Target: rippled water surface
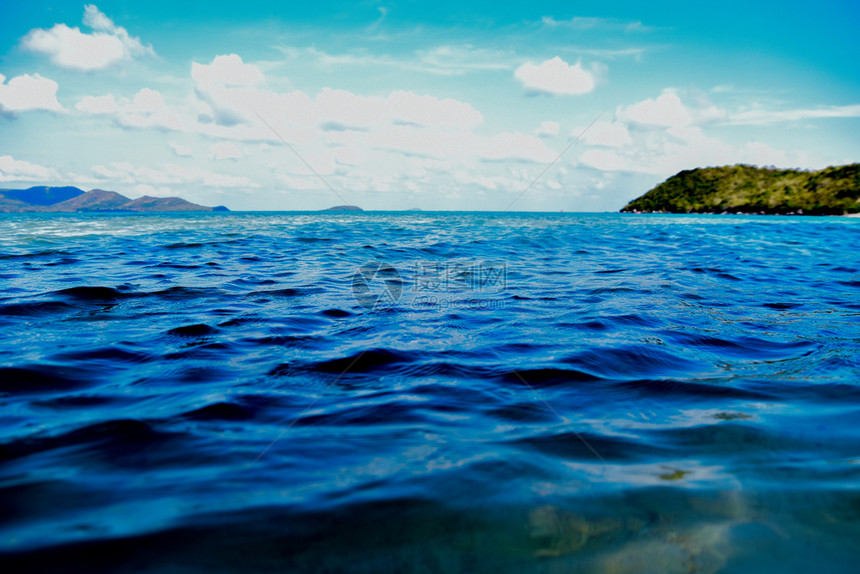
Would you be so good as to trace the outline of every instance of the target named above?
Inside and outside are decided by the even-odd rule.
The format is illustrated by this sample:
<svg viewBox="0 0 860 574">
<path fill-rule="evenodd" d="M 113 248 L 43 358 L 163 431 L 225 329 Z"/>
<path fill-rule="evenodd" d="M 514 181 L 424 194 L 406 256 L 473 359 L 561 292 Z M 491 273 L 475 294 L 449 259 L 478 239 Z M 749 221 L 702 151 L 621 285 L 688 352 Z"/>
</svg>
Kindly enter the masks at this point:
<svg viewBox="0 0 860 574">
<path fill-rule="evenodd" d="M 0 560 L 3 571 L 241 572 L 856 572 L 860 548 L 860 221 L 843 218 L 543 214 L 329 213 L 114 215 L 4 215 L 0 217 Z"/>
</svg>

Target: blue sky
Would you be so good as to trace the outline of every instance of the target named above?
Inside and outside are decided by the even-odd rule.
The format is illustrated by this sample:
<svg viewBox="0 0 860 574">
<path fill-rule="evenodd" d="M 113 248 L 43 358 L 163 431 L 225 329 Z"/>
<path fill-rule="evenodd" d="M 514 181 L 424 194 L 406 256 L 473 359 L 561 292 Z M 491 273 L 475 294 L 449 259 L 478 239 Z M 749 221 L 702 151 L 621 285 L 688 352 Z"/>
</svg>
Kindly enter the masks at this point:
<svg viewBox="0 0 860 574">
<path fill-rule="evenodd" d="M 245 2 L 220 5 L 153 0 L 145 3 L 61 2 L 3 7 L 0 31 L 0 188 L 64 184 L 115 190 L 132 197 L 178 195 L 206 205 L 223 204 L 233 209 L 318 209 L 345 202 L 371 209 L 505 209 L 516 197 L 515 210 L 613 211 L 681 169 L 738 163 L 814 168 L 860 161 L 860 6 L 850 2 L 785 3 L 724 2 L 720 4 L 613 2 Z"/>
</svg>

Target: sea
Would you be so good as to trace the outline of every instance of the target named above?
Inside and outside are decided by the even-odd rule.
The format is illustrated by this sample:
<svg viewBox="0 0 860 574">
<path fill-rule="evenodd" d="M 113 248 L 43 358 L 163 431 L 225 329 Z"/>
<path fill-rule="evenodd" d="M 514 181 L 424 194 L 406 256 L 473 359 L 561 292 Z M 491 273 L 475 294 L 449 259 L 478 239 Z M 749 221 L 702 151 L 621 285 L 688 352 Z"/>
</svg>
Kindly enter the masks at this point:
<svg viewBox="0 0 860 574">
<path fill-rule="evenodd" d="M 0 571 L 9 572 L 160 572 L 563 573 L 858 572 L 860 546 L 860 219 L 837 217 L 436 212 L 413 211 L 126 214 L 0 214 Z"/>
</svg>

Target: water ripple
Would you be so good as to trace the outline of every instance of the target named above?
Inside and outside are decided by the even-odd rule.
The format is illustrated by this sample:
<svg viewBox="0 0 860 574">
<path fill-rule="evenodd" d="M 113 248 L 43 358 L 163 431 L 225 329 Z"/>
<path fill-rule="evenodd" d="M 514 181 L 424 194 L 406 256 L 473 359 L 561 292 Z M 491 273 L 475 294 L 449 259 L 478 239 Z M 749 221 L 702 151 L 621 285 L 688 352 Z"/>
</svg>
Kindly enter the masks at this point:
<svg viewBox="0 0 860 574">
<path fill-rule="evenodd" d="M 776 561 L 783 571 L 854 572 L 860 535 L 860 436 L 856 423 L 860 410 L 860 260 L 856 248 L 860 221 L 837 218 L 452 213 L 250 214 L 90 215 L 7 214 L 0 217 L 0 505 L 0 558 L 6 571 L 66 571 L 71 563 L 92 571 L 175 570 L 191 571 L 618 572 L 756 572 Z"/>
</svg>

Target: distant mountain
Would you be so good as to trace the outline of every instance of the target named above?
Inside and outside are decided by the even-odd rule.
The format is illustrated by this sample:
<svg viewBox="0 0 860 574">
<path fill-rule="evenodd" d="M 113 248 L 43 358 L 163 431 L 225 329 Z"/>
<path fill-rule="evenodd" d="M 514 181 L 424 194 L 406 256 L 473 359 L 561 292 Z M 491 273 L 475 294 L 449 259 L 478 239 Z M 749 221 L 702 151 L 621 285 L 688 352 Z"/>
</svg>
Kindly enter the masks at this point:
<svg viewBox="0 0 860 574">
<path fill-rule="evenodd" d="M 226 207 L 220 206 L 212 208 L 198 205 L 177 197 L 157 198 L 146 196 L 133 200 L 116 192 L 97 189 L 86 192 L 74 187 L 51 187 L 39 186 L 23 190 L 0 190 L 0 212 L 154 212 L 177 211 L 229 211 Z"/>
<path fill-rule="evenodd" d="M 126 205 L 131 202 L 128 198 L 116 192 L 97 189 L 82 194 L 68 200 L 50 206 L 52 211 L 68 212 L 91 211 L 109 211 L 124 210 Z"/>
<path fill-rule="evenodd" d="M 357 206 L 351 205 L 340 205 L 334 206 L 329 208 L 323 211 L 363 211 L 363 209 Z"/>
<path fill-rule="evenodd" d="M 680 172 L 624 207 L 621 212 L 715 213 L 838 215 L 860 212 L 860 163 L 837 167 L 830 167 L 817 171 L 785 170 L 741 165 L 695 169 Z"/>
<path fill-rule="evenodd" d="M 181 198 L 177 197 L 157 198 L 149 196 L 143 196 L 128 203 L 122 208 L 134 211 L 212 211 L 216 209 L 195 204 Z"/>
<path fill-rule="evenodd" d="M 8 199 L 20 201 L 27 204 L 46 206 L 62 202 L 80 195 L 86 192 L 74 187 L 57 187 L 38 186 L 20 190 L 0 190 L 0 194 L 4 195 Z"/>
</svg>

